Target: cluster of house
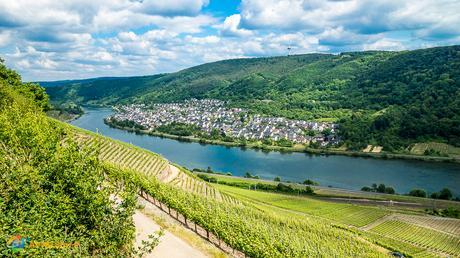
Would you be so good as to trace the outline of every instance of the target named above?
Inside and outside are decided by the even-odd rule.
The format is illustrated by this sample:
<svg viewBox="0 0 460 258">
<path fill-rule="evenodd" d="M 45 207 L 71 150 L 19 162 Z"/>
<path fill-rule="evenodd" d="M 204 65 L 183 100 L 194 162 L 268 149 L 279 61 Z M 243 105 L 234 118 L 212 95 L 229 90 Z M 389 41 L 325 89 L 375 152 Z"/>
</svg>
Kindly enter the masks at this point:
<svg viewBox="0 0 460 258">
<path fill-rule="evenodd" d="M 147 106 L 142 104 L 138 105 L 134 104 L 115 107 L 117 111 L 111 118 L 120 121 L 128 120 L 143 126 L 149 130 L 153 130 L 157 127 L 175 122 L 196 125 L 203 131 L 209 133 L 215 129 L 228 136 L 235 138 L 254 139 L 258 140 L 269 139 L 276 141 L 283 139 L 289 140 L 295 143 L 300 143 L 317 142 L 323 146 L 330 144 L 336 144 L 339 140 L 336 134 L 337 125 L 332 123 L 297 120 L 293 120 L 280 117 L 270 117 L 258 115 L 250 115 L 247 110 L 239 108 L 227 108 L 224 101 L 209 99 L 204 99 L 202 100 L 193 99 L 178 103 L 155 104 Z"/>
</svg>

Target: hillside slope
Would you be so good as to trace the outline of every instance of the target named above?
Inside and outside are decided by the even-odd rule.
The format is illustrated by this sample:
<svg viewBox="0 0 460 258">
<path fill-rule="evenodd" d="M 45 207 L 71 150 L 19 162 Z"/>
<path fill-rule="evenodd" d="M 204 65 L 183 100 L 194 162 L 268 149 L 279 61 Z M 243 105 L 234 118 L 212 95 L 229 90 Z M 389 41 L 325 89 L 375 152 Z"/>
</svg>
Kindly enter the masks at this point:
<svg viewBox="0 0 460 258">
<path fill-rule="evenodd" d="M 76 101 L 81 104 L 94 104 L 109 105 L 123 103 L 142 103 L 179 101 L 191 98 L 213 98 L 231 101 L 230 105 L 249 108 L 253 111 L 269 115 L 303 119 L 323 119 L 339 121 L 342 126 L 342 136 L 350 149 L 361 149 L 368 144 L 383 145 L 386 150 L 396 150 L 401 149 L 414 142 L 431 140 L 444 141 L 459 146 L 460 141 L 460 46 L 452 46 L 399 52 L 361 52 L 343 53 L 339 55 L 323 54 L 310 54 L 293 56 L 227 60 L 201 65 L 170 74 L 140 77 L 99 79 L 95 80 L 63 83 L 46 89 L 55 102 Z"/>
</svg>

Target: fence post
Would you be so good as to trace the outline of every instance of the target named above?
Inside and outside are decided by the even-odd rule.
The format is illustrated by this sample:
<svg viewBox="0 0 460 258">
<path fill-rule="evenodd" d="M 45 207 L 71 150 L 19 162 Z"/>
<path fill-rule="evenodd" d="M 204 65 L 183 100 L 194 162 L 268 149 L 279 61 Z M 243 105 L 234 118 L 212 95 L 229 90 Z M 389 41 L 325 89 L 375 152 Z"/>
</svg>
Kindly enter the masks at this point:
<svg viewBox="0 0 460 258">
<path fill-rule="evenodd" d="M 195 221 L 195 232 L 197 232 L 197 223 Z"/>
<path fill-rule="evenodd" d="M 209 232 L 206 228 L 207 238 L 208 240 L 209 238 Z"/>
<path fill-rule="evenodd" d="M 169 205 L 168 207 L 168 211 L 169 215 L 171 215 L 171 211 Z"/>
</svg>

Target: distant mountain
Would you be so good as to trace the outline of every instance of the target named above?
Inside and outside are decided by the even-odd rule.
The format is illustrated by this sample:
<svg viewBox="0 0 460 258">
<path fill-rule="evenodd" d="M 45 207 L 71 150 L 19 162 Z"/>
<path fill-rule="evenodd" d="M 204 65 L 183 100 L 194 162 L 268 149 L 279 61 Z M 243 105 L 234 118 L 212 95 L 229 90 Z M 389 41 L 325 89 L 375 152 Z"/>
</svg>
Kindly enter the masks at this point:
<svg viewBox="0 0 460 258">
<path fill-rule="evenodd" d="M 350 148 L 357 149 L 369 143 L 382 145 L 388 150 L 400 149 L 414 141 L 439 140 L 460 146 L 460 46 L 450 46 L 410 51 L 392 52 L 375 51 L 342 53 L 338 55 L 326 54 L 311 54 L 279 57 L 236 59 L 222 61 L 200 65 L 174 73 L 140 77 L 108 78 L 48 83 L 42 83 L 54 102 L 75 101 L 80 104 L 110 105 L 120 103 L 143 103 L 179 101 L 191 98 L 213 98 L 231 101 L 231 105 L 245 107 L 260 113 L 293 118 L 327 120 L 339 121 L 345 141 Z"/>
</svg>

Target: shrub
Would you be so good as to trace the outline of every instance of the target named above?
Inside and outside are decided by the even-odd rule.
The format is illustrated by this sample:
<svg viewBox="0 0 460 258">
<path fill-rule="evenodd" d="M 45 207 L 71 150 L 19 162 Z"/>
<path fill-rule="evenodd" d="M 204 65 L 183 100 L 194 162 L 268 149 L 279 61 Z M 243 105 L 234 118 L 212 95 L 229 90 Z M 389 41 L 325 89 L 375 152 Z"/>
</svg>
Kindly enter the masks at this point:
<svg viewBox="0 0 460 258">
<path fill-rule="evenodd" d="M 427 198 L 427 195 L 425 191 L 421 189 L 412 189 L 409 193 L 410 196 L 421 197 L 425 198 L 426 196 Z"/>
</svg>

